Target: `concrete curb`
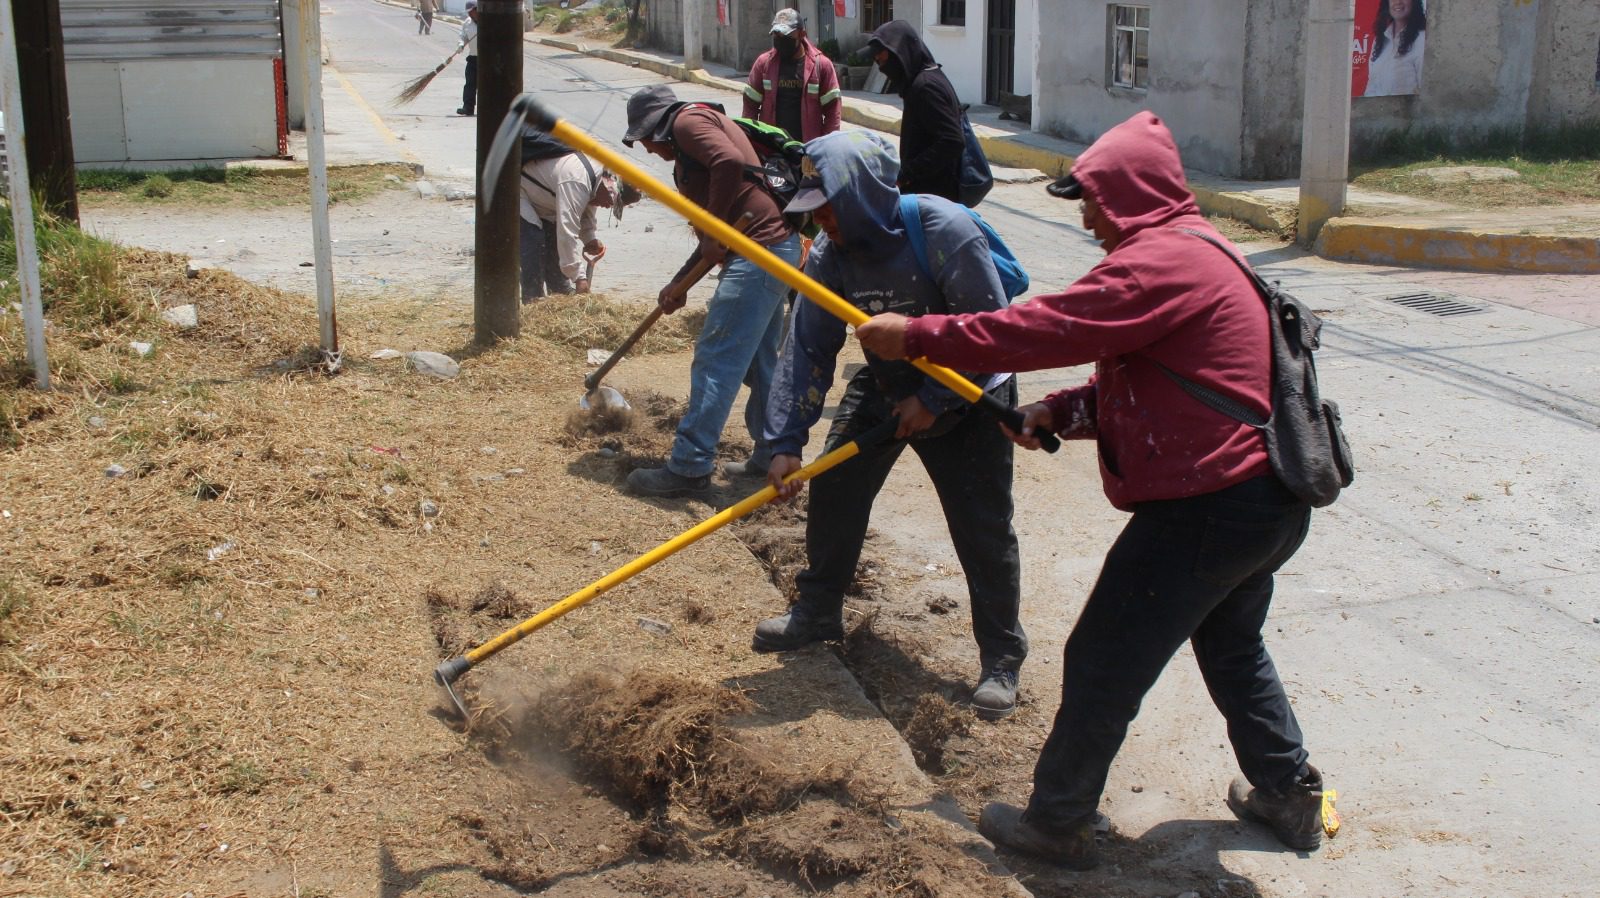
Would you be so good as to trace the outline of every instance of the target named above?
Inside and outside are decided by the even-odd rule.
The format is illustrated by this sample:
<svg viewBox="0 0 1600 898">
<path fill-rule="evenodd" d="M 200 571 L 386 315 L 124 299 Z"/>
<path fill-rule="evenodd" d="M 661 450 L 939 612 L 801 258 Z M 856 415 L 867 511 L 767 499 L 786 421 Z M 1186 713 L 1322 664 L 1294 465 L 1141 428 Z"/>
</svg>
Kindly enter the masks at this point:
<svg viewBox="0 0 1600 898">
<path fill-rule="evenodd" d="M 1332 219 L 1323 227 L 1312 250 L 1329 259 L 1411 267 L 1429 267 L 1485 272 L 1531 272 L 1555 274 L 1600 273 L 1600 239 L 1542 234 L 1506 234 L 1428 224 L 1348 217 Z M 1190 185 L 1202 212 L 1234 218 L 1266 231 L 1282 233 L 1294 228 L 1298 212 L 1292 204 L 1276 203 L 1242 192 L 1216 189 L 1191 180 Z M 1037 169 L 1055 178 L 1069 171 L 1075 157 L 1050 148 L 1027 143 L 1026 134 L 992 133 L 979 126 L 979 139 L 990 162 L 1000 166 Z M 579 42 L 546 37 L 537 42 L 552 47 L 646 69 L 677 80 L 742 93 L 742 83 L 646 54 L 608 48 L 591 48 Z M 847 103 L 842 112 L 843 121 L 898 136 L 900 119 Z"/>
<path fill-rule="evenodd" d="M 1600 237 L 1578 237 L 1542 234 L 1508 234 L 1387 222 L 1381 219 L 1333 218 L 1324 225 L 1315 243 L 1314 252 L 1325 258 L 1365 263 L 1444 268 L 1483 272 L 1526 272 L 1550 274 L 1600 274 Z"/>
</svg>

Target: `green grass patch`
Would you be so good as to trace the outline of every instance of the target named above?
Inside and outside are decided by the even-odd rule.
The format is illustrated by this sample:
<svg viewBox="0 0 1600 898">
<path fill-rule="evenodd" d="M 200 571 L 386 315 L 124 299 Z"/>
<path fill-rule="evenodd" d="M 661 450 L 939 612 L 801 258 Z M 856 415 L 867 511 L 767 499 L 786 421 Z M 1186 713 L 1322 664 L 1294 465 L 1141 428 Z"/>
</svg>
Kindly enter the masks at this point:
<svg viewBox="0 0 1600 898">
<path fill-rule="evenodd" d="M 121 250 L 113 244 L 81 231 L 76 225 L 42 212 L 36 212 L 35 241 L 40 264 L 41 298 L 45 316 L 56 325 L 86 331 L 135 319 L 150 314 L 147 304 L 138 301 L 124 288 L 120 275 Z M 8 211 L 0 217 L 0 302 L 7 305 L 21 301 L 17 273 L 17 249 L 12 217 Z"/>
<path fill-rule="evenodd" d="M 1387 134 L 1360 147 L 1352 158 L 1352 184 L 1360 187 L 1479 208 L 1518 205 L 1574 204 L 1600 201 L 1600 119 L 1521 133 L 1505 129 L 1462 135 L 1439 129 L 1415 129 Z M 1510 180 L 1468 180 L 1441 182 L 1418 172 L 1426 168 L 1473 166 L 1508 169 L 1519 176 Z"/>
<path fill-rule="evenodd" d="M 257 208 L 310 205 L 309 177 L 305 169 L 199 167 L 166 171 L 108 170 L 80 170 L 78 186 L 86 204 L 139 203 L 221 206 L 243 206 Z M 397 165 L 338 166 L 328 171 L 330 204 L 354 202 L 409 183 L 415 176 L 409 167 Z"/>
</svg>

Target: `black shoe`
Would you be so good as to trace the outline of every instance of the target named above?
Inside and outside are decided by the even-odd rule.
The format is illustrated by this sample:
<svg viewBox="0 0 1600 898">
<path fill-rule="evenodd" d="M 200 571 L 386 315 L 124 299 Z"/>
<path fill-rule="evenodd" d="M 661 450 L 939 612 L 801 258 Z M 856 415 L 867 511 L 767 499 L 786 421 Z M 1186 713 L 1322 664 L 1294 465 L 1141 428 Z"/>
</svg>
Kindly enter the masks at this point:
<svg viewBox="0 0 1600 898">
<path fill-rule="evenodd" d="M 1319 848 L 1323 833 L 1321 814 L 1323 799 L 1322 779 L 1319 771 L 1308 764 L 1308 772 L 1287 792 L 1254 788 L 1242 777 L 1235 778 L 1228 791 L 1227 804 L 1240 820 L 1266 824 L 1286 847 L 1303 851 L 1313 851 Z"/>
<path fill-rule="evenodd" d="M 460 116 L 471 117 L 475 116 L 475 111 L 461 107 L 456 110 L 456 114 Z"/>
<path fill-rule="evenodd" d="M 978 824 L 979 832 L 997 846 L 1051 862 L 1079 872 L 1094 869 L 1100 861 L 1096 837 L 1097 814 L 1063 828 L 1045 827 L 1030 823 L 1022 809 L 1008 804 L 996 802 L 984 806 Z"/>
<path fill-rule="evenodd" d="M 752 646 L 755 651 L 764 653 L 792 651 L 818 641 L 838 641 L 844 638 L 841 614 L 837 612 L 813 617 L 796 606 L 789 613 L 762 621 L 756 627 Z"/>
<path fill-rule="evenodd" d="M 1001 667 L 993 667 L 983 674 L 971 698 L 971 705 L 975 714 L 982 720 L 995 721 L 1007 717 L 1015 711 L 1019 682 L 1018 671 Z"/>
<path fill-rule="evenodd" d="M 710 479 L 709 475 L 690 477 L 679 475 L 664 467 L 662 468 L 639 468 L 630 472 L 626 480 L 627 489 L 638 495 L 658 497 L 675 497 L 689 495 L 703 494 L 709 491 Z"/>
</svg>

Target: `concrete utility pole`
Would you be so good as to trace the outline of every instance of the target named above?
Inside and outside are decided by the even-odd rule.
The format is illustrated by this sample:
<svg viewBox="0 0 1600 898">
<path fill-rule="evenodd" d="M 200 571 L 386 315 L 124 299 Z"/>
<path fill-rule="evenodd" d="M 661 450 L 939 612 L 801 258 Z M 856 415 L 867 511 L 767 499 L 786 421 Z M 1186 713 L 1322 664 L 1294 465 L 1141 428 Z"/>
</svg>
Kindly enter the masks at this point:
<svg viewBox="0 0 1600 898">
<path fill-rule="evenodd" d="M 33 189 L 41 198 L 43 210 L 76 223 L 78 219 L 74 152 L 71 132 L 59 0 L 29 0 L 13 6 L 16 32 L 16 47 L 22 93 L 23 114 L 28 124 L 27 158 Z"/>
<path fill-rule="evenodd" d="M 1310 246 L 1327 220 L 1343 213 L 1347 197 L 1352 65 L 1351 44 L 1354 20 L 1353 0 L 1311 0 L 1309 5 L 1306 50 L 1298 236 L 1300 243 Z"/>
<path fill-rule="evenodd" d="M 339 347 L 333 282 L 328 184 L 324 136 L 325 131 L 322 83 L 320 16 L 320 0 L 305 0 L 301 7 L 300 36 L 306 80 L 305 117 L 315 273 L 319 322 L 320 347 L 329 371 L 339 368 Z"/>
<path fill-rule="evenodd" d="M 520 0 L 479 0 L 477 139 L 477 195 L 493 195 L 492 210 L 486 214 L 478 203 L 475 226 L 475 285 L 474 302 L 475 342 L 482 346 L 520 335 L 519 201 L 520 157 L 514 153 L 510 164 L 502 166 L 497 182 L 487 185 L 482 179 L 486 156 L 515 96 L 523 91 L 523 7 Z"/>
<path fill-rule="evenodd" d="M 703 22 L 704 8 L 702 0 L 682 0 L 681 8 L 683 19 L 682 24 L 684 48 L 683 53 L 685 67 L 690 71 L 704 68 L 703 49 Z"/>
</svg>

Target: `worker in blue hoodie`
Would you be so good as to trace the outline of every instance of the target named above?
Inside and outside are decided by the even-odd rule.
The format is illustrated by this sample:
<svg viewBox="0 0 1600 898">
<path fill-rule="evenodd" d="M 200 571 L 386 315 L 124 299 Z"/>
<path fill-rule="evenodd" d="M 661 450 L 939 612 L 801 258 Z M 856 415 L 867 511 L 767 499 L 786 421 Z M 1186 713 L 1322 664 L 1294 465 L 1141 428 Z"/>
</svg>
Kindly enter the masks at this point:
<svg viewBox="0 0 1600 898">
<path fill-rule="evenodd" d="M 851 378 L 835 412 L 825 448 L 831 451 L 891 417 L 898 417 L 896 440 L 870 447 L 813 483 L 806 532 L 807 566 L 796 578 L 798 597 L 786 614 L 759 623 L 753 640 L 756 651 L 788 651 L 818 641 L 842 639 L 843 597 L 855 574 L 875 497 L 906 445 L 917 454 L 936 489 L 968 585 L 973 628 L 979 650 L 980 672 L 971 705 L 983 719 L 1003 718 L 1015 709 L 1019 670 L 1028 648 L 1019 620 L 1020 565 L 1012 518 L 1012 445 L 999 428 L 960 397 L 906 362 L 867 357 L 868 365 Z M 810 212 L 823 231 L 812 247 L 805 272 L 868 314 L 893 311 L 909 316 L 998 310 L 1009 304 L 984 236 L 965 208 L 935 195 L 917 197 L 928 265 L 913 250 L 902 216 L 898 158 L 890 145 L 874 132 L 859 130 L 831 134 L 809 141 L 801 188 L 785 212 Z M 767 479 L 786 499 L 798 494 L 803 484 L 783 481 L 799 467 L 809 431 L 820 418 L 846 332 L 844 323 L 806 299 L 795 304 L 767 403 L 765 436 L 774 452 Z M 1016 384 L 1010 373 L 968 376 L 1010 407 L 1016 403 Z"/>
</svg>

